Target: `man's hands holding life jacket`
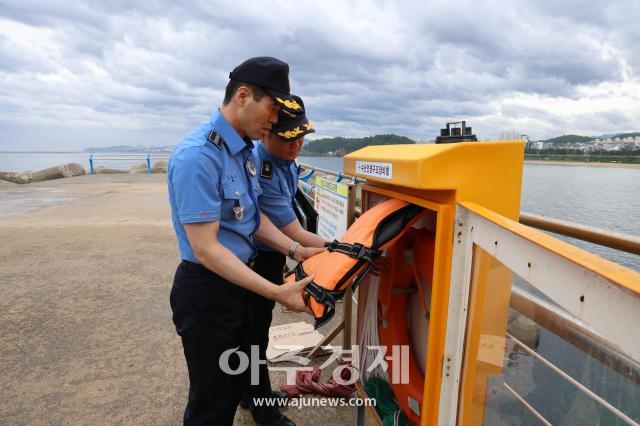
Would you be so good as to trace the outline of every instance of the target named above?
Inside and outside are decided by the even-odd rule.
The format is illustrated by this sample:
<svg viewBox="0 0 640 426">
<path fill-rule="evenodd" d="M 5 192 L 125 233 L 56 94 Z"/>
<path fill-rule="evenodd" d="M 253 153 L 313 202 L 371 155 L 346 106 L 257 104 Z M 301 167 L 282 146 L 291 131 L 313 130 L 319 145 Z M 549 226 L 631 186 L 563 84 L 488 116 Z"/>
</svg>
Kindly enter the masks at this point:
<svg viewBox="0 0 640 426">
<path fill-rule="evenodd" d="M 285 283 L 279 287 L 279 294 L 275 300 L 290 310 L 296 312 L 305 312 L 312 314 L 311 310 L 305 304 L 302 295 L 305 286 L 312 281 L 315 276 L 315 273 L 299 281 L 291 283 Z M 295 251 L 294 256 L 294 260 L 298 262 L 302 262 L 308 258 L 327 250 L 323 247 L 308 247 L 298 246 Z"/>
<path fill-rule="evenodd" d="M 307 284 L 311 282 L 315 278 L 315 274 L 312 274 L 299 281 L 289 283 L 285 283 L 279 286 L 278 287 L 278 291 L 275 300 L 288 309 L 295 312 L 303 312 L 312 313 L 310 309 L 306 306 L 302 297 L 302 292 Z"/>
<path fill-rule="evenodd" d="M 294 254 L 294 260 L 298 262 L 302 262 L 308 258 L 320 253 L 326 250 L 325 248 L 321 247 L 308 247 L 298 246 Z"/>
</svg>

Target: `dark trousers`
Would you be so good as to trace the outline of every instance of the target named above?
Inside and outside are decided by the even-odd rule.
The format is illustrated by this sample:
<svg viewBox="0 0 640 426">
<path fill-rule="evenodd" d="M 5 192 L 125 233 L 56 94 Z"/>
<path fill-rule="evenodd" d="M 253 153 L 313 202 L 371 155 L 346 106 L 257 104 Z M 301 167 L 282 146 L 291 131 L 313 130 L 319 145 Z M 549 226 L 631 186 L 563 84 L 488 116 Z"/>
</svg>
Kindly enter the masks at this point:
<svg viewBox="0 0 640 426">
<path fill-rule="evenodd" d="M 237 348 L 250 358 L 250 326 L 249 291 L 231 283 L 199 264 L 183 261 L 177 268 L 170 297 L 173 319 L 178 334 L 181 338 L 188 369 L 190 385 L 188 401 L 184 415 L 184 425 L 232 425 L 237 406 L 248 387 L 250 371 L 235 375 L 224 372 L 220 365 L 220 357 L 227 350 Z M 233 371 L 239 368 L 240 359 L 236 353 L 229 357 L 228 366 Z"/>
<path fill-rule="evenodd" d="M 260 360 L 266 360 L 266 351 L 269 339 L 268 334 L 272 319 L 272 311 L 276 303 L 255 293 L 250 293 L 249 297 L 252 320 L 251 344 L 259 347 Z M 267 364 L 260 364 L 259 369 L 259 384 L 250 386 L 243 399 L 246 404 L 250 407 L 254 421 L 258 423 L 265 423 L 279 419 L 281 415 L 277 406 L 256 406 L 252 403 L 254 398 L 269 398 L 272 392 Z M 277 284 L 283 284 L 283 270 L 286 260 L 285 256 L 279 253 L 266 251 L 259 251 L 258 255 L 254 260 L 254 271 L 266 279 Z"/>
</svg>

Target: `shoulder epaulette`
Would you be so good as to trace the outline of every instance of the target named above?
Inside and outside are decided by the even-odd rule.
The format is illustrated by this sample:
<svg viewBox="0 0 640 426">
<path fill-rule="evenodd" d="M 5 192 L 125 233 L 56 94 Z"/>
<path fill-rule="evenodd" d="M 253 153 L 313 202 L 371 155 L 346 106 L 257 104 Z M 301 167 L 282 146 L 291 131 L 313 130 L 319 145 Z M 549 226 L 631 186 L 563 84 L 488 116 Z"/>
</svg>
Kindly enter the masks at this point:
<svg viewBox="0 0 640 426">
<path fill-rule="evenodd" d="M 224 139 L 215 130 L 211 130 L 207 138 L 210 142 L 216 146 L 220 151 L 224 142 Z"/>
<path fill-rule="evenodd" d="M 261 177 L 262 177 L 270 179 L 273 177 L 273 166 L 271 162 L 263 159 L 262 161 L 261 170 Z"/>
</svg>

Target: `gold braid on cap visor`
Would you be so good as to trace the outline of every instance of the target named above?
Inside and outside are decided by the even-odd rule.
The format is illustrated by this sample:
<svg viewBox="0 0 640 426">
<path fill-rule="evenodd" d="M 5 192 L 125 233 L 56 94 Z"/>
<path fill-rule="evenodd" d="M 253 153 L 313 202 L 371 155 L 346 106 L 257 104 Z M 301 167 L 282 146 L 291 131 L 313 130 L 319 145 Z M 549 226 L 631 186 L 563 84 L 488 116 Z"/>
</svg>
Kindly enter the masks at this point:
<svg viewBox="0 0 640 426">
<path fill-rule="evenodd" d="M 300 129 L 299 125 L 298 127 L 295 128 L 291 130 L 289 130 L 285 132 L 278 132 L 277 135 L 283 138 L 289 139 L 294 138 L 301 134 L 302 133 L 304 133 L 304 131 Z"/>
<path fill-rule="evenodd" d="M 301 130 L 299 126 L 298 126 L 293 129 L 289 130 L 285 132 L 277 132 L 277 135 L 283 138 L 289 139 L 294 138 L 296 138 L 299 134 L 306 132 L 303 130 Z M 310 121 L 305 124 L 303 124 L 303 127 L 307 130 L 314 130 L 314 128 Z"/>
<path fill-rule="evenodd" d="M 286 107 L 292 110 L 299 110 L 303 108 L 293 99 L 284 100 L 278 97 L 275 97 L 277 101 L 282 104 Z"/>
</svg>

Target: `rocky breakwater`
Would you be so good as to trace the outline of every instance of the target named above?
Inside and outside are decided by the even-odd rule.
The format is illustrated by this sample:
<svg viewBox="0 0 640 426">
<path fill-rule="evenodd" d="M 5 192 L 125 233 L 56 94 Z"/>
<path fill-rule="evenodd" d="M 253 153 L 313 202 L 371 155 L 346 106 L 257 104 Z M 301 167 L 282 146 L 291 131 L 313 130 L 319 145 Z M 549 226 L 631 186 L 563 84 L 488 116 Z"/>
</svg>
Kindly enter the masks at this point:
<svg viewBox="0 0 640 426">
<path fill-rule="evenodd" d="M 70 163 L 63 165 L 49 168 L 37 171 L 13 172 L 4 172 L 0 171 L 0 181 L 10 182 L 18 184 L 25 184 L 88 174 L 87 170 L 77 163 Z M 94 174 L 116 174 L 139 173 L 147 173 L 147 165 L 143 163 L 127 169 L 121 169 L 98 166 L 94 168 Z M 157 161 L 151 168 L 151 173 L 167 173 L 168 165 L 166 161 Z"/>
<path fill-rule="evenodd" d="M 168 169 L 168 163 L 165 161 L 159 161 L 154 164 L 154 165 L 151 170 L 151 173 L 167 173 Z"/>
<path fill-rule="evenodd" d="M 21 173 L 11 172 L 0 172 L 0 180 L 2 180 L 19 184 L 24 184 L 76 176 L 85 175 L 86 171 L 82 166 L 76 163 L 71 163 L 63 165 L 57 166 L 37 171 L 26 171 Z"/>
</svg>

